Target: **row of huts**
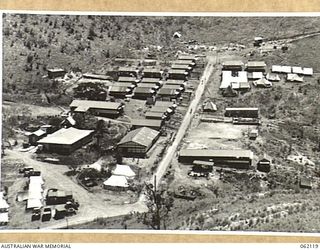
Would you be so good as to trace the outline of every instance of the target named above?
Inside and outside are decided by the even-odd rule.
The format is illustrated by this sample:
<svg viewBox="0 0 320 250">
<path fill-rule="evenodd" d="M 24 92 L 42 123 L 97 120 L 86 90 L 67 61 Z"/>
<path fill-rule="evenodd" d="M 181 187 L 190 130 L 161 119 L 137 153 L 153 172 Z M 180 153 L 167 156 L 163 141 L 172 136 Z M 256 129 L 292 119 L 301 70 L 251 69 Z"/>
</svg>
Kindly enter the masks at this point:
<svg viewBox="0 0 320 250">
<path fill-rule="evenodd" d="M 271 87 L 273 82 L 277 82 L 281 80 L 279 74 L 286 74 L 286 80 L 292 82 L 303 82 L 303 76 L 313 76 L 313 68 L 306 68 L 295 66 L 290 66 L 272 65 L 270 72 L 267 72 L 267 64 L 263 61 L 249 61 L 246 65 L 241 61 L 227 61 L 222 63 L 222 67 L 221 82 L 220 89 L 224 91 L 229 88 L 239 91 L 248 91 L 251 87 L 249 81 L 253 81 L 253 85 L 257 87 Z"/>
</svg>

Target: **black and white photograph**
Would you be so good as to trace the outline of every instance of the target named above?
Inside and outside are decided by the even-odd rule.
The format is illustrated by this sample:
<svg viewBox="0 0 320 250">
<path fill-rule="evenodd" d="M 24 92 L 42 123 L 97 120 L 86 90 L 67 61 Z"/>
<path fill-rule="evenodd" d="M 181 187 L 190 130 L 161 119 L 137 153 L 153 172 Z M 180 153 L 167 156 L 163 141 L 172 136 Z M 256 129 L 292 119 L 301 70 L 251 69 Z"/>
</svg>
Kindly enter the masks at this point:
<svg viewBox="0 0 320 250">
<path fill-rule="evenodd" d="M 2 110 L 0 228 L 8 230 L 26 229 L 55 230 L 59 229 L 78 230 L 155 230 L 221 232 L 320 233 L 320 28 L 320 16 L 271 14 L 267 15 L 175 14 L 60 13 L 11 12 L 2 13 Z"/>
</svg>

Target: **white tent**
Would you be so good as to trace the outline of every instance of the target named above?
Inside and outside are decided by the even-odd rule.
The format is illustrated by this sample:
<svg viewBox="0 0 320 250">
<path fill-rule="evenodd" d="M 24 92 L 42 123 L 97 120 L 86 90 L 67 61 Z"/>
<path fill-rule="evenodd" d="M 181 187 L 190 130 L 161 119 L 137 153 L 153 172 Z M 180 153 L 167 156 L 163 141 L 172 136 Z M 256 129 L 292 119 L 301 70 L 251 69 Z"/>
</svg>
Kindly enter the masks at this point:
<svg viewBox="0 0 320 250">
<path fill-rule="evenodd" d="M 0 192 L 0 211 L 7 211 L 8 207 L 9 209 L 9 204 L 7 202 L 4 198 L 3 196 L 3 192 Z"/>
<path fill-rule="evenodd" d="M 0 224 L 6 224 L 10 221 L 9 220 L 8 212 L 4 212 L 6 213 L 0 213 Z"/>
<path fill-rule="evenodd" d="M 105 188 L 112 189 L 116 188 L 114 189 L 120 188 L 124 189 L 129 187 L 126 177 L 122 176 L 113 175 L 103 183 Z"/>
<path fill-rule="evenodd" d="M 88 166 L 88 168 L 91 168 L 96 170 L 100 172 L 101 172 L 102 168 L 101 164 L 97 162 L 94 163 Z"/>
<path fill-rule="evenodd" d="M 296 82 L 303 82 L 303 77 L 300 77 L 296 74 L 287 74 L 287 81 Z"/>
<path fill-rule="evenodd" d="M 272 87 L 272 83 L 266 79 L 264 78 L 260 79 L 255 81 L 253 81 L 253 85 L 257 87 L 264 87 L 269 88 L 267 87 Z"/>
<path fill-rule="evenodd" d="M 130 179 L 135 177 L 136 174 L 135 173 L 131 168 L 130 166 L 126 165 L 121 165 L 117 164 L 115 169 L 112 172 L 113 175 L 118 176 L 125 176 L 125 177 Z"/>
</svg>

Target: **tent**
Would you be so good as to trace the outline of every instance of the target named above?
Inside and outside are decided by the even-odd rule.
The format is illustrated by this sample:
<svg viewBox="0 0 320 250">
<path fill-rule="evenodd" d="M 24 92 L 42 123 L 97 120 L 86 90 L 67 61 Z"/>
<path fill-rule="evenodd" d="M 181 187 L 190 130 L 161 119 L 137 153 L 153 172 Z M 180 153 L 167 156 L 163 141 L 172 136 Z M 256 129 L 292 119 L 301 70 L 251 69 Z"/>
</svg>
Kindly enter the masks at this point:
<svg viewBox="0 0 320 250">
<path fill-rule="evenodd" d="M 101 172 L 102 168 L 101 164 L 97 162 L 94 163 L 88 166 L 88 168 L 92 168 L 97 170 L 97 171 Z"/>
<path fill-rule="evenodd" d="M 253 85 L 257 87 L 266 87 L 264 88 L 272 87 L 272 83 L 266 79 L 264 78 L 260 79 L 255 81 L 253 81 Z"/>
<path fill-rule="evenodd" d="M 203 107 L 203 111 L 208 112 L 213 112 L 217 111 L 217 107 L 213 102 L 209 101 L 207 101 L 204 105 Z"/>
<path fill-rule="evenodd" d="M 274 81 L 277 82 L 281 80 L 278 74 L 273 73 L 269 73 L 266 75 L 266 79 L 270 81 Z"/>
<path fill-rule="evenodd" d="M 112 172 L 113 175 L 118 176 L 123 176 L 129 179 L 133 179 L 134 178 L 136 174 L 135 173 L 131 168 L 130 166 L 126 165 L 121 165 L 117 164 L 115 169 Z"/>
<path fill-rule="evenodd" d="M 8 212 L 4 212 L 6 213 L 0 213 L 0 224 L 3 225 L 7 224 L 9 221 L 9 219 Z"/>
<path fill-rule="evenodd" d="M 112 175 L 112 176 L 103 183 L 104 187 L 104 188 L 112 190 L 124 190 L 128 188 L 129 186 L 127 180 L 125 176 Z"/>
<path fill-rule="evenodd" d="M 287 81 L 296 82 L 303 82 L 303 77 L 301 77 L 296 74 L 287 74 Z"/>
<path fill-rule="evenodd" d="M 4 212 L 8 211 L 9 205 L 6 200 L 5 200 L 3 196 L 3 192 L 0 192 L 0 211 L 6 211 Z"/>
</svg>

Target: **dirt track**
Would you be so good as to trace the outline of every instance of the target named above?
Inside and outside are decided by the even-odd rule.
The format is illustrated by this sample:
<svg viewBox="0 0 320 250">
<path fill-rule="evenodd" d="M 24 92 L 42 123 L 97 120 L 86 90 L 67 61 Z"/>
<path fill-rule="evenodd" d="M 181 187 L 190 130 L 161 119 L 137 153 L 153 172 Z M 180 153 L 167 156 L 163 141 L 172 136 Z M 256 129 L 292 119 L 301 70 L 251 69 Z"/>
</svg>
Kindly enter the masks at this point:
<svg viewBox="0 0 320 250">
<path fill-rule="evenodd" d="M 80 208 L 78 214 L 75 216 L 68 218 L 68 221 L 64 220 L 47 223 L 43 224 L 43 228 L 46 229 L 62 228 L 67 226 L 67 222 L 69 226 L 92 221 L 97 218 L 109 217 L 127 214 L 133 211 L 144 212 L 146 208 L 143 203 L 139 202 L 133 204 L 115 205 L 103 200 L 99 195 L 89 192 L 73 181 L 67 176 L 62 173 L 69 170 L 67 166 L 50 164 L 51 163 L 40 162 L 32 159 L 30 153 L 23 153 L 11 150 L 6 150 L 6 157 L 9 158 L 22 160 L 27 166 L 31 166 L 35 169 L 41 171 L 45 184 L 50 188 L 55 188 L 72 191 L 73 194 L 80 203 Z M 54 184 L 54 186 L 50 186 L 50 184 Z"/>
</svg>

